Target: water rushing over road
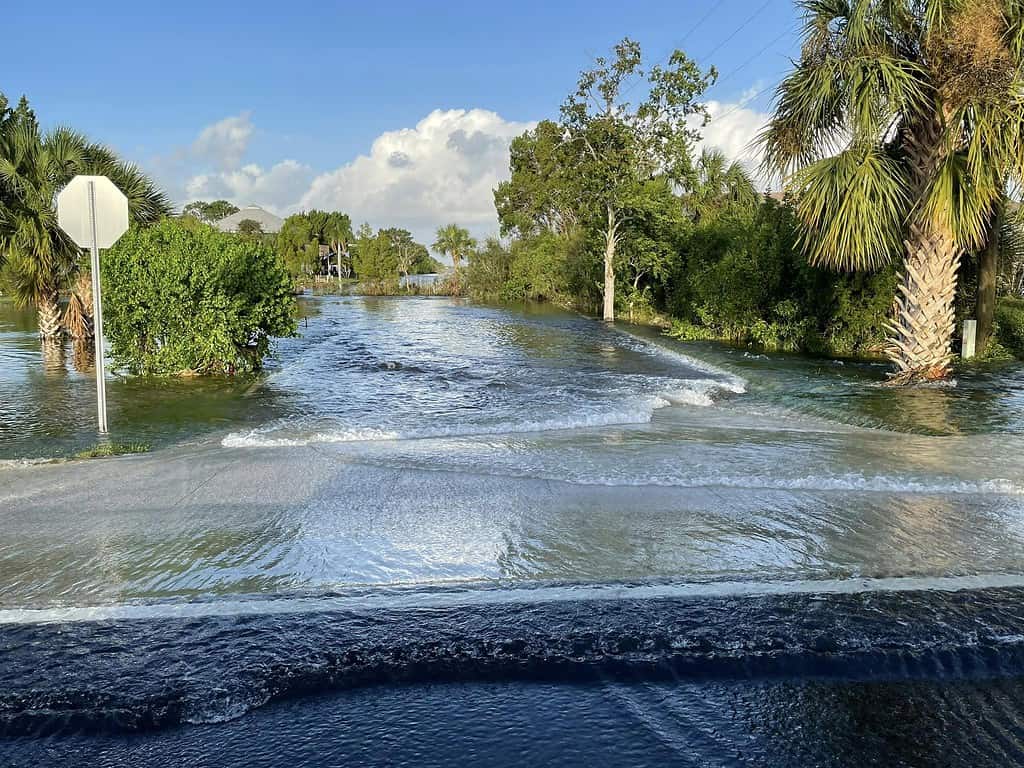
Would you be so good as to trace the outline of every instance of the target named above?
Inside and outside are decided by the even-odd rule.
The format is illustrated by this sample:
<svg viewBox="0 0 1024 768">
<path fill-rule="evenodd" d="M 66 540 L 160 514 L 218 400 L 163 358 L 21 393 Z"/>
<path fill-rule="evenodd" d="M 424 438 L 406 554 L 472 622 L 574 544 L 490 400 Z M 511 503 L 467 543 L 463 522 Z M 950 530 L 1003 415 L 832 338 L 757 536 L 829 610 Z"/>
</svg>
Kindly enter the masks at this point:
<svg viewBox="0 0 1024 768">
<path fill-rule="evenodd" d="M 988 717 L 1002 742 L 951 746 L 960 764 L 1006 764 L 979 755 L 1022 756 L 1020 591 L 1024 584 L 1024 374 L 1019 366 L 970 372 L 951 387 L 896 392 L 882 387 L 880 366 L 762 355 L 711 345 L 679 345 L 640 328 L 614 327 L 553 310 L 487 308 L 445 299 L 367 299 L 348 297 L 306 301 L 300 337 L 284 340 L 264 376 L 235 382 L 110 382 L 114 437 L 154 442 L 152 454 L 89 462 L 27 465 L 17 459 L 53 455 L 89 441 L 90 382 L 70 364 L 34 371 L 27 329 L 0 326 L 0 438 L 0 650 L 8 661 L 0 675 L 0 738 L 48 734 L 86 763 L 129 732 L 232 719 L 270 702 L 328 692 L 372 686 L 396 698 L 392 682 L 459 684 L 470 711 L 506 683 L 528 700 L 527 680 L 601 687 L 601 695 L 581 694 L 578 719 L 636 717 L 651 732 L 688 743 L 711 764 L 749 764 L 721 757 L 739 750 L 758 708 L 738 681 L 749 679 L 778 699 L 789 679 L 803 697 L 823 679 L 831 697 L 858 702 L 904 690 L 937 714 L 921 728 Z M 780 737 L 750 753 L 750 764 L 857 764 Z M 637 762 L 658 762 L 667 741 L 648 742 L 627 728 L 621 735 L 644 744 Z M 694 696 L 713 699 L 706 722 L 692 719 Z M 848 741 L 857 724 L 836 724 L 832 741 Z M 1012 714 L 984 715 L 990 693 Z M 58 676 L 77 657 L 105 660 Z M 700 736 L 705 726 L 734 734 L 721 742 Z M 779 722 L 810 722 L 809 715 L 786 710 Z M 23 745 L 27 765 L 49 747 Z M 323 721 L 337 722 L 335 704 L 327 703 Z"/>
</svg>

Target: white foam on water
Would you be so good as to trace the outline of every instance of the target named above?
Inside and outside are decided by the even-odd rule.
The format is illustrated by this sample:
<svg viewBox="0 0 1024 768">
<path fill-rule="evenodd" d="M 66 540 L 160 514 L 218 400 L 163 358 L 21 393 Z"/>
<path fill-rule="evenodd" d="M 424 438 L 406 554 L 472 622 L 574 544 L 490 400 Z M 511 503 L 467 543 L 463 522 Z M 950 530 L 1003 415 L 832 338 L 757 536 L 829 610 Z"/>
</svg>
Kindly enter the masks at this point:
<svg viewBox="0 0 1024 768">
<path fill-rule="evenodd" d="M 635 396 L 617 407 L 593 411 L 582 409 L 573 414 L 545 419 L 506 421 L 494 423 L 458 424 L 450 426 L 434 425 L 419 429 L 391 430 L 368 427 L 341 427 L 302 432 L 302 422 L 281 422 L 227 435 L 220 444 L 229 448 L 266 448 L 300 446 L 329 443 L 370 442 L 541 432 L 581 429 L 609 426 L 649 423 L 657 410 L 678 404 L 706 407 L 715 404 L 715 396 L 723 392 L 740 393 L 745 391 L 742 384 L 705 379 L 679 380 L 680 386 L 657 394 Z"/>
<path fill-rule="evenodd" d="M 733 372 L 703 360 L 661 345 L 655 342 L 636 335 L 620 327 L 615 327 L 614 330 L 632 340 L 641 347 L 643 351 L 654 355 L 668 358 L 680 362 L 690 368 L 715 377 L 719 379 L 718 383 L 729 388 L 731 392 L 742 393 L 746 392 L 747 381 Z"/>
<path fill-rule="evenodd" d="M 0 459 L 0 469 L 14 469 L 45 464 L 59 463 L 67 460 L 61 457 L 36 457 L 32 458 Z"/>
<path fill-rule="evenodd" d="M 1004 572 L 959 576 L 925 576 L 775 581 L 771 582 L 739 581 L 646 584 L 550 585 L 493 588 L 486 584 L 468 584 L 462 589 L 363 590 L 349 595 L 254 597 L 203 601 L 50 608 L 17 608 L 0 610 L 0 625 L 64 623 L 121 620 L 215 617 L 219 616 L 303 614 L 336 611 L 371 611 L 387 609 L 419 609 L 485 605 L 524 605 L 594 600 L 611 601 L 626 600 L 730 598 L 795 595 L 821 595 L 924 591 L 953 592 L 984 589 L 1024 587 L 1024 575 Z"/>
</svg>

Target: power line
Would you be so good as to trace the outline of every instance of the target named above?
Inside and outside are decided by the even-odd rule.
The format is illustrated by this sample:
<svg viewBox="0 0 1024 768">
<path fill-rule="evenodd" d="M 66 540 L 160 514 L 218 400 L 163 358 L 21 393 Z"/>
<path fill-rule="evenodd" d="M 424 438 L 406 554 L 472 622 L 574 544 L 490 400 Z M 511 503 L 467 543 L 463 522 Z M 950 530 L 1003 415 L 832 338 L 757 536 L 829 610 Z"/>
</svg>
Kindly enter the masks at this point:
<svg viewBox="0 0 1024 768">
<path fill-rule="evenodd" d="M 783 31 L 746 60 L 741 64 L 733 69 L 725 75 L 717 80 L 715 84 L 717 86 L 729 80 L 766 52 L 772 46 L 788 34 L 790 30 L 783 30 Z"/>
<path fill-rule="evenodd" d="M 741 24 L 707 54 L 700 58 L 707 60 L 734 38 L 751 23 L 771 4 L 772 0 L 765 0 L 762 4 Z M 725 0 L 717 0 L 706 13 L 691 27 L 681 40 L 679 44 L 666 54 L 658 60 L 667 64 L 670 56 L 716 11 L 722 6 Z M 769 47 L 779 40 L 785 33 L 784 31 L 769 43 L 756 54 L 741 65 L 729 73 L 727 79 L 746 66 Z M 621 91 L 620 96 L 628 95 L 641 81 L 639 79 L 634 81 Z"/>
<path fill-rule="evenodd" d="M 718 9 L 726 0 L 717 0 L 710 8 L 684 36 L 675 48 L 679 47 Z M 670 51 L 668 55 L 672 54 Z"/>
<path fill-rule="evenodd" d="M 726 44 L 732 40 L 737 34 L 745 28 L 766 9 L 773 0 L 767 0 L 742 24 L 738 27 L 727 37 L 723 40 L 713 49 L 703 57 L 705 60 L 709 59 Z"/>
<path fill-rule="evenodd" d="M 711 120 L 720 120 L 744 107 L 769 88 L 774 88 L 779 83 L 775 83 L 770 85 L 764 86 L 748 94 L 730 109 L 720 115 L 712 117 Z"/>
</svg>

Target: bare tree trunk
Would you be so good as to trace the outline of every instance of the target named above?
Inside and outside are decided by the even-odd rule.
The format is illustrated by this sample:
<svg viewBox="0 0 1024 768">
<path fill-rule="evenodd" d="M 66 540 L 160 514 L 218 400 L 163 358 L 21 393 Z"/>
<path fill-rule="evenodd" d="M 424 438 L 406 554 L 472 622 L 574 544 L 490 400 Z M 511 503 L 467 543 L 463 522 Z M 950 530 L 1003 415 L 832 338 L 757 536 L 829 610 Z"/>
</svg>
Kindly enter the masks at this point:
<svg viewBox="0 0 1024 768">
<path fill-rule="evenodd" d="M 45 340 L 59 340 L 62 334 L 61 314 L 59 306 L 59 297 L 56 290 L 37 297 L 38 330 L 41 337 Z"/>
<path fill-rule="evenodd" d="M 976 314 L 977 324 L 976 351 L 979 355 L 983 354 L 993 330 L 997 294 L 997 277 L 999 269 L 1000 232 L 1002 224 L 1003 204 L 1001 200 L 990 218 L 988 238 L 985 248 L 979 253 L 978 264 L 978 280 L 976 300 Z"/>
<path fill-rule="evenodd" d="M 603 319 L 608 322 L 614 321 L 615 313 L 615 281 L 614 262 L 617 239 L 617 224 L 613 208 L 609 205 L 607 209 L 607 227 L 605 233 L 606 245 L 604 259 Z"/>
<path fill-rule="evenodd" d="M 460 296 L 460 290 L 459 277 L 461 256 L 453 251 L 452 253 L 453 269 L 453 296 Z"/>
<path fill-rule="evenodd" d="M 905 244 L 907 252 L 904 274 L 895 302 L 895 318 L 889 325 L 890 336 L 887 352 L 898 370 L 891 383 L 905 384 L 942 379 L 948 376 L 952 353 L 952 342 L 955 324 L 953 303 L 956 289 L 956 276 L 961 254 L 950 233 L 940 231 L 930 224 L 913 224 L 910 229 L 910 236 Z"/>
</svg>

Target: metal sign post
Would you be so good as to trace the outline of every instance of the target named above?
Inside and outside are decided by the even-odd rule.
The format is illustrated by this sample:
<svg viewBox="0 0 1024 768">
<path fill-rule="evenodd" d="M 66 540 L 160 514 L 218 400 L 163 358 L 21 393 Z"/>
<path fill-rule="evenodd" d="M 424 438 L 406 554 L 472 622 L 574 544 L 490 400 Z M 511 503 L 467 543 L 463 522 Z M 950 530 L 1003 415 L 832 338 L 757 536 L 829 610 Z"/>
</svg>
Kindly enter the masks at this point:
<svg viewBox="0 0 1024 768">
<path fill-rule="evenodd" d="M 99 250 L 112 246 L 128 228 L 129 216 L 127 197 L 105 176 L 77 176 L 57 195 L 58 224 L 80 248 L 89 248 L 91 256 L 94 325 L 95 361 L 97 400 L 98 429 L 101 434 L 108 433 L 104 369 L 103 332 L 103 310 L 101 288 Z"/>
<path fill-rule="evenodd" d="M 95 182 L 90 180 L 88 184 L 88 198 L 91 238 L 91 262 L 94 317 L 93 322 L 98 421 L 98 429 L 101 434 L 108 433 L 105 384 L 105 371 L 103 341 L 103 317 L 98 240 L 96 220 Z"/>
</svg>

